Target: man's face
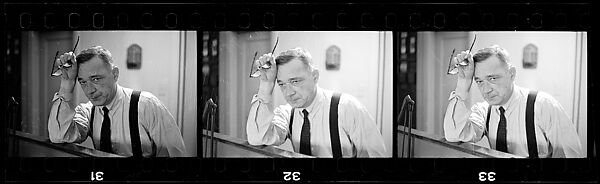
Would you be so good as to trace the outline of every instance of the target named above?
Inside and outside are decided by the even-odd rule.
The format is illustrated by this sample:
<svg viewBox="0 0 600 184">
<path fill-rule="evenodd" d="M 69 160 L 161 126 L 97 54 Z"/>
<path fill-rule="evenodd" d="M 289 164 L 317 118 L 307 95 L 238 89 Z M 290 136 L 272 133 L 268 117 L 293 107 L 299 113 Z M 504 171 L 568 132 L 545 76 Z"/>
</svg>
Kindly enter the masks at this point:
<svg viewBox="0 0 600 184">
<path fill-rule="evenodd" d="M 109 104 L 113 99 L 116 93 L 116 84 L 118 77 L 118 68 L 114 68 L 109 64 L 103 61 L 97 56 L 90 60 L 79 65 L 78 80 L 87 98 L 91 101 L 93 105 L 97 106 L 101 106 Z"/>
<path fill-rule="evenodd" d="M 300 59 L 294 59 L 289 62 L 282 65 L 278 65 L 277 78 L 277 82 L 287 102 L 294 107 L 299 108 L 304 108 L 310 105 L 314 99 L 316 92 L 316 85 L 318 78 L 318 71 L 314 70 L 312 73 L 310 70 Z"/>
<path fill-rule="evenodd" d="M 515 71 L 514 67 L 508 67 L 507 64 L 501 61 L 496 56 L 492 56 L 487 59 L 482 61 L 475 64 L 475 68 L 474 79 L 482 95 L 487 102 L 492 105 L 502 105 L 506 103 L 509 99 L 512 94 L 513 88 L 513 83 L 515 75 Z"/>
</svg>

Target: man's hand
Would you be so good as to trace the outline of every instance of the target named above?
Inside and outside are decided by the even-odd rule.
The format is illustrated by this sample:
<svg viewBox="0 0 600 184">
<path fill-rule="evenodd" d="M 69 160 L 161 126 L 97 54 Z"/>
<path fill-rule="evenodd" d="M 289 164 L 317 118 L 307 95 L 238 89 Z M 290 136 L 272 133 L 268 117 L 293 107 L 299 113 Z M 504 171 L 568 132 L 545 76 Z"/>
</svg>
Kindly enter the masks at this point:
<svg viewBox="0 0 600 184">
<path fill-rule="evenodd" d="M 463 51 L 455 57 L 453 59 L 453 63 L 466 63 L 466 65 L 458 65 L 458 79 L 457 83 L 456 90 L 455 90 L 461 97 L 466 98 L 470 90 L 471 84 L 473 80 L 474 70 L 474 66 L 473 55 L 468 51 Z"/>
<path fill-rule="evenodd" d="M 72 52 L 67 52 L 69 53 L 65 53 L 55 60 L 56 64 L 57 65 L 62 67 L 59 67 L 62 73 L 60 76 L 61 78 L 60 91 L 64 93 L 71 93 L 74 91 L 75 83 L 77 79 L 78 71 L 78 67 L 75 54 Z M 70 65 L 70 67 L 64 67 L 65 63 L 66 64 Z"/>
<path fill-rule="evenodd" d="M 273 56 L 272 53 L 262 55 L 258 60 L 255 61 L 255 66 L 258 66 L 261 72 L 260 79 L 259 93 L 266 95 L 272 95 L 273 89 L 275 85 L 277 72 L 277 67 Z M 268 62 L 271 66 L 268 68 L 264 68 L 261 66 L 267 65 Z"/>
<path fill-rule="evenodd" d="M 467 51 L 462 51 L 462 52 L 453 58 L 453 63 L 466 63 L 466 65 L 461 65 L 459 64 L 458 70 L 458 74 L 459 80 L 472 80 L 474 73 L 474 65 L 473 58 L 472 54 Z"/>
</svg>

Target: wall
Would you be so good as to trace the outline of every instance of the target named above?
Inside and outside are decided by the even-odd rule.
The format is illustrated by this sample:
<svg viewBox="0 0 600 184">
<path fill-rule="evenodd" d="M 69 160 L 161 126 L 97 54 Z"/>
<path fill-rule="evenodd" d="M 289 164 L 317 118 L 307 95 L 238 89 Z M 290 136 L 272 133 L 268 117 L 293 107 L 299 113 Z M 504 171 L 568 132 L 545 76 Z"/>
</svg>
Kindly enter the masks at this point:
<svg viewBox="0 0 600 184">
<path fill-rule="evenodd" d="M 315 67 L 319 68 L 320 78 L 318 83 L 320 87 L 349 94 L 355 96 L 369 111 L 384 135 L 390 157 L 392 144 L 391 131 L 391 87 L 392 83 L 391 78 L 392 73 L 391 68 L 391 33 L 373 32 L 220 32 L 221 53 L 219 60 L 219 98 L 221 102 L 220 111 L 220 125 L 223 129 L 222 133 L 234 136 L 246 140 L 245 126 L 251 98 L 258 90 L 258 79 L 252 79 L 248 77 L 250 67 L 255 50 L 259 52 L 257 57 L 271 51 L 278 36 L 279 42 L 275 53 L 277 54 L 285 50 L 297 47 L 302 47 L 311 53 Z M 341 62 L 339 71 L 329 71 L 325 69 L 325 50 L 332 45 L 337 45 L 341 50 Z M 286 103 L 277 85 L 274 90 L 275 104 L 282 104 Z M 290 145 L 285 144 L 281 148 L 290 149 Z"/>
<path fill-rule="evenodd" d="M 587 75 L 588 77 L 587 50 L 587 33 L 577 33 L 577 41 L 576 46 L 578 49 L 576 60 L 581 61 L 576 63 L 576 69 L 575 73 L 579 74 L 576 78 L 576 85 L 575 90 L 576 97 L 574 100 L 575 104 L 580 104 L 573 109 L 575 113 L 572 120 L 577 120 L 577 128 L 580 139 L 583 147 L 584 155 L 587 156 L 588 140 L 588 131 L 596 131 L 592 129 L 588 130 L 587 106 L 588 84 Z M 592 141 L 590 144 L 595 142 Z M 577 98 L 577 93 L 579 95 Z"/>
<path fill-rule="evenodd" d="M 522 32 L 518 33 L 510 32 L 474 32 L 470 34 L 477 34 L 477 42 L 473 48 L 482 48 L 493 44 L 497 44 L 506 49 L 510 55 L 512 64 L 516 67 L 517 73 L 515 83 L 520 86 L 546 92 L 552 95 L 562 106 L 572 120 L 576 127 L 580 127 L 578 131 L 584 152 L 587 152 L 587 132 L 587 127 L 587 108 L 579 108 L 581 102 L 587 102 L 587 89 L 586 85 L 581 85 L 580 81 L 587 80 L 587 75 L 583 75 L 581 71 L 587 71 L 587 66 L 581 63 L 587 63 L 587 58 L 584 62 L 582 56 L 588 54 L 582 54 L 583 50 L 580 35 L 582 33 L 568 32 Z M 522 63 L 522 49 L 530 42 L 538 47 L 538 65 L 536 69 L 524 69 Z M 473 96 L 477 99 L 482 99 L 478 92 Z M 583 109 L 585 113 L 581 113 Z"/>
<path fill-rule="evenodd" d="M 416 102 L 417 122 L 417 129 L 424 131 L 430 134 L 443 135 L 443 117 L 447 103 L 450 91 L 454 90 L 456 83 L 452 76 L 446 75 L 448 62 L 452 49 L 461 50 L 468 48 L 467 38 L 468 34 L 464 32 L 418 32 L 417 37 L 417 92 L 421 97 Z"/>
<path fill-rule="evenodd" d="M 476 33 L 478 38 L 473 48 L 473 52 L 490 45 L 497 44 L 504 48 L 509 52 L 512 63 L 516 68 L 517 72 L 515 83 L 520 86 L 543 91 L 552 95 L 559 101 L 578 128 L 580 138 L 585 152 L 587 142 L 586 138 L 587 124 L 587 85 L 587 59 L 586 34 L 571 32 L 420 32 L 419 37 L 417 87 L 419 93 L 423 92 L 427 97 L 422 99 L 423 106 L 417 106 L 418 119 L 423 126 L 418 128 L 424 131 L 442 135 L 443 118 L 447 104 L 447 98 L 456 85 L 456 76 L 445 75 L 450 54 L 453 48 L 457 48 L 457 52 L 468 49 Z M 536 69 L 523 69 L 522 60 L 522 48 L 529 43 L 535 44 L 538 48 L 538 64 Z M 474 83 L 473 86 L 474 92 L 471 97 L 476 101 L 484 101 Z"/>
<path fill-rule="evenodd" d="M 59 89 L 60 81 L 59 77 L 50 77 L 50 70 L 52 67 L 52 61 L 55 55 L 56 51 L 62 51 L 71 50 L 73 46 L 72 40 L 72 36 L 70 32 L 45 32 L 27 31 L 22 34 L 22 49 L 21 86 L 14 86 L 21 88 L 21 99 L 16 98 L 21 103 L 22 125 L 23 131 L 43 137 L 48 137 L 47 126 L 47 122 L 53 96 Z"/>
<path fill-rule="evenodd" d="M 518 33 L 510 32 L 474 32 L 470 34 L 477 34 L 477 40 L 473 50 L 483 48 L 493 44 L 499 45 L 508 51 L 512 64 L 516 67 L 517 73 L 515 83 L 520 86 L 547 92 L 559 101 L 569 115 L 573 117 L 574 96 L 575 82 L 575 64 L 576 34 L 573 32 L 522 32 Z M 523 69 L 522 58 L 523 48 L 530 42 L 538 47 L 538 65 L 536 69 Z M 481 94 L 475 97 L 482 100 Z M 477 92 L 471 94 L 479 94 L 481 93 Z"/>
<path fill-rule="evenodd" d="M 117 31 L 78 31 L 73 34 L 81 36 L 78 48 L 78 52 L 84 49 L 99 45 L 111 52 L 114 62 L 118 67 L 120 72 L 118 81 L 119 85 L 129 88 L 147 91 L 152 93 L 159 98 L 171 113 L 175 117 L 178 112 L 177 103 L 178 85 L 179 37 L 180 33 L 176 31 L 170 32 L 144 31 L 127 32 Z M 134 43 L 140 45 L 142 49 L 142 60 L 141 69 L 127 69 L 126 63 L 127 55 L 127 48 Z M 83 93 L 79 93 L 79 98 L 85 101 L 87 101 Z"/>
<path fill-rule="evenodd" d="M 379 84 L 378 91 L 378 111 L 376 117 L 380 123 L 381 132 L 383 136 L 386 147 L 387 153 L 390 156 L 392 156 L 393 150 L 393 135 L 394 131 L 393 122 L 394 121 L 393 114 L 393 77 L 392 65 L 393 59 L 393 41 L 392 32 L 385 32 L 380 34 L 379 39 L 380 44 L 379 48 L 380 57 L 383 61 L 380 60 L 379 65 L 379 76 L 378 80 Z"/>
<path fill-rule="evenodd" d="M 197 57 L 197 33 L 194 31 L 187 31 L 179 37 L 184 47 L 180 50 L 182 56 L 186 56 L 184 58 L 180 58 L 183 64 L 180 65 L 179 80 L 180 84 L 179 89 L 180 94 L 179 97 L 179 109 L 183 109 L 179 113 L 179 119 L 182 119 L 182 123 L 180 127 L 182 131 L 183 137 L 187 152 L 187 156 L 197 156 L 197 144 L 197 137 L 198 111 L 199 113 L 197 100 L 198 95 L 197 91 L 198 87 L 197 82 L 197 70 L 198 66 Z"/>
<path fill-rule="evenodd" d="M 318 85 L 323 88 L 346 93 L 352 95 L 365 105 L 373 117 L 377 107 L 377 90 L 378 86 L 377 82 L 378 66 L 378 32 L 277 32 L 273 32 L 273 38 L 279 37 L 279 44 L 275 53 L 278 54 L 285 50 L 297 47 L 301 47 L 309 51 L 313 58 L 313 63 L 315 67 L 319 69 L 319 78 Z M 325 63 L 326 49 L 333 45 L 339 46 L 341 52 L 340 61 L 340 71 L 330 70 L 326 70 Z M 280 92 L 275 94 L 276 104 L 286 104 L 285 100 Z M 281 91 L 277 85 L 275 91 Z"/>
<path fill-rule="evenodd" d="M 253 54 L 257 51 L 262 52 L 270 49 L 270 35 L 266 32 L 219 32 L 219 86 L 219 121 L 220 133 L 226 134 L 241 139 L 246 139 L 245 124 L 247 119 L 252 97 L 258 90 L 258 79 L 249 77 L 249 75 Z"/>
<path fill-rule="evenodd" d="M 61 32 L 74 35 L 71 40 L 60 42 L 55 46 L 39 45 L 46 42 L 30 43 L 28 57 L 33 59 L 28 59 L 23 63 L 33 63 L 24 68 L 23 74 L 32 76 L 23 78 L 37 79 L 36 71 L 40 71 L 45 79 L 41 80 L 40 84 L 33 83 L 23 90 L 26 97 L 43 89 L 55 89 L 48 92 L 43 99 L 34 98 L 27 102 L 31 108 L 23 111 L 28 111 L 39 103 L 34 101 L 43 101 L 41 107 L 49 110 L 52 94 L 57 91 L 59 83 L 57 78 L 47 79 L 49 74 L 49 67 L 44 63 L 36 66 L 35 62 L 46 62 L 53 57 L 55 50 L 60 48 L 61 52 L 72 49 L 78 34 L 80 38 L 76 53 L 97 44 L 111 52 L 114 62 L 118 66 L 120 73 L 118 83 L 125 87 L 151 92 L 161 100 L 176 120 L 184 135 L 184 140 L 189 156 L 196 156 L 196 135 L 195 130 L 197 106 L 195 102 L 197 94 L 196 89 L 196 39 L 195 32 L 185 32 L 173 31 L 169 32 L 147 31 L 78 31 L 74 32 Z M 138 70 L 131 70 L 126 68 L 126 53 L 127 47 L 135 42 L 142 47 L 142 67 Z M 34 116 L 32 122 L 41 129 L 46 130 L 47 112 L 44 119 L 39 120 Z M 76 87 L 76 97 L 79 102 L 88 102 L 80 87 Z M 45 53 L 43 58 L 32 57 L 40 46 L 45 49 L 39 52 Z M 51 39 L 57 36 L 44 32 L 38 40 Z M 44 136 L 44 131 L 33 131 L 33 133 Z M 91 148 L 91 143 L 89 139 L 83 144 Z M 31 109 L 34 114 L 40 110 Z M 38 35 L 36 32 L 28 35 Z"/>
</svg>

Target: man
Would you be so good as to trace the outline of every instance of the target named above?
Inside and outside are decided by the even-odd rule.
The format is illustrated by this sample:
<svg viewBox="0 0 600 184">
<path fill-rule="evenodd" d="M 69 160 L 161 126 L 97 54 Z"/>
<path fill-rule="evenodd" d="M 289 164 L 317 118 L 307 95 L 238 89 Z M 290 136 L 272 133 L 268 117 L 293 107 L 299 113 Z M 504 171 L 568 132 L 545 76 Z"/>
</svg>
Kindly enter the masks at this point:
<svg viewBox="0 0 600 184">
<path fill-rule="evenodd" d="M 258 94 L 253 97 L 246 127 L 248 142 L 252 145 L 282 145 L 289 137 L 296 152 L 317 157 L 383 157 L 385 153 L 384 141 L 373 119 L 362 104 L 355 98 L 349 94 L 336 95 L 331 91 L 318 87 L 319 71 L 313 66 L 311 54 L 299 47 L 282 52 L 274 61 L 271 53 L 263 55 L 255 62 L 256 66 L 262 66 L 270 62 L 271 67 L 267 69 L 261 68 L 260 84 Z M 273 91 L 275 84 L 279 86 L 288 104 L 277 107 L 273 106 Z"/>
<path fill-rule="evenodd" d="M 147 157 L 175 157 L 184 156 L 185 148 L 180 131 L 172 115 L 160 101 L 152 94 L 146 91 L 137 94 L 134 90 L 117 85 L 119 70 L 115 64 L 109 51 L 98 46 L 84 50 L 76 56 L 71 52 L 62 55 L 56 61 L 57 66 L 74 59 L 73 65 L 69 68 L 62 67 L 60 90 L 55 95 L 48 122 L 49 139 L 54 143 L 71 142 L 80 143 L 91 137 L 95 148 L 107 152 L 124 156 Z M 76 79 L 79 83 L 90 102 L 77 105 L 73 96 Z M 138 103 L 133 102 L 137 98 Z"/>
<path fill-rule="evenodd" d="M 521 156 L 532 158 L 541 157 L 582 157 L 581 144 L 574 125 L 560 104 L 549 94 L 541 91 L 536 93 L 531 90 L 517 86 L 514 82 L 516 75 L 515 67 L 511 65 L 508 54 L 504 49 L 496 45 L 479 50 L 473 55 L 466 50 L 452 59 L 454 63 L 467 60 L 469 64 L 465 66 L 459 66 L 456 90 L 451 93 L 448 106 L 444 120 L 444 126 L 445 138 L 449 141 L 477 142 L 487 135 L 491 148 Z M 486 102 L 472 104 L 470 90 L 473 79 Z"/>
</svg>

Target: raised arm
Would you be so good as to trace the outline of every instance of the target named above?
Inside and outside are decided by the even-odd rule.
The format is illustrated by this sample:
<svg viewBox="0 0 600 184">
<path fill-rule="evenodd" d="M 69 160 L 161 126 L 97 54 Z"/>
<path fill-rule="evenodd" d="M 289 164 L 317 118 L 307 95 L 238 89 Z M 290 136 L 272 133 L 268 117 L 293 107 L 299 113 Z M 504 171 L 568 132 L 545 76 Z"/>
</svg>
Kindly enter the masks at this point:
<svg viewBox="0 0 600 184">
<path fill-rule="evenodd" d="M 273 101 L 273 93 L 277 71 L 277 67 L 274 60 L 273 55 L 270 53 L 262 56 L 257 60 L 255 62 L 255 66 L 262 66 L 270 62 L 271 66 L 270 68 L 265 68 L 259 67 L 261 74 L 258 94 L 253 97 L 246 125 L 247 138 L 250 145 L 280 145 L 284 143 L 287 137 L 288 132 L 289 118 L 291 111 L 291 106 L 283 106 L 275 108 Z"/>
<path fill-rule="evenodd" d="M 464 51 L 453 58 L 453 63 L 459 63 L 459 61 L 466 61 L 468 64 L 464 66 L 459 64 L 458 69 L 457 82 L 456 89 L 450 95 L 448 104 L 444 119 L 444 135 L 447 140 L 453 142 L 463 141 L 464 142 L 476 142 L 482 139 L 485 123 L 487 104 L 480 104 L 472 105 L 470 92 L 474 71 L 474 66 L 472 54 L 467 51 Z"/>
<path fill-rule="evenodd" d="M 91 103 L 77 105 L 76 101 L 73 94 L 77 77 L 78 66 L 73 53 L 69 52 L 62 55 L 55 60 L 55 64 L 61 66 L 66 63 L 71 64 L 71 67 L 61 67 L 60 70 L 61 76 L 60 91 L 54 95 L 53 102 L 48 119 L 48 130 L 50 140 L 54 143 L 73 142 L 80 143 L 86 140 L 88 136 L 89 125 L 89 121 L 92 105 Z"/>
</svg>

